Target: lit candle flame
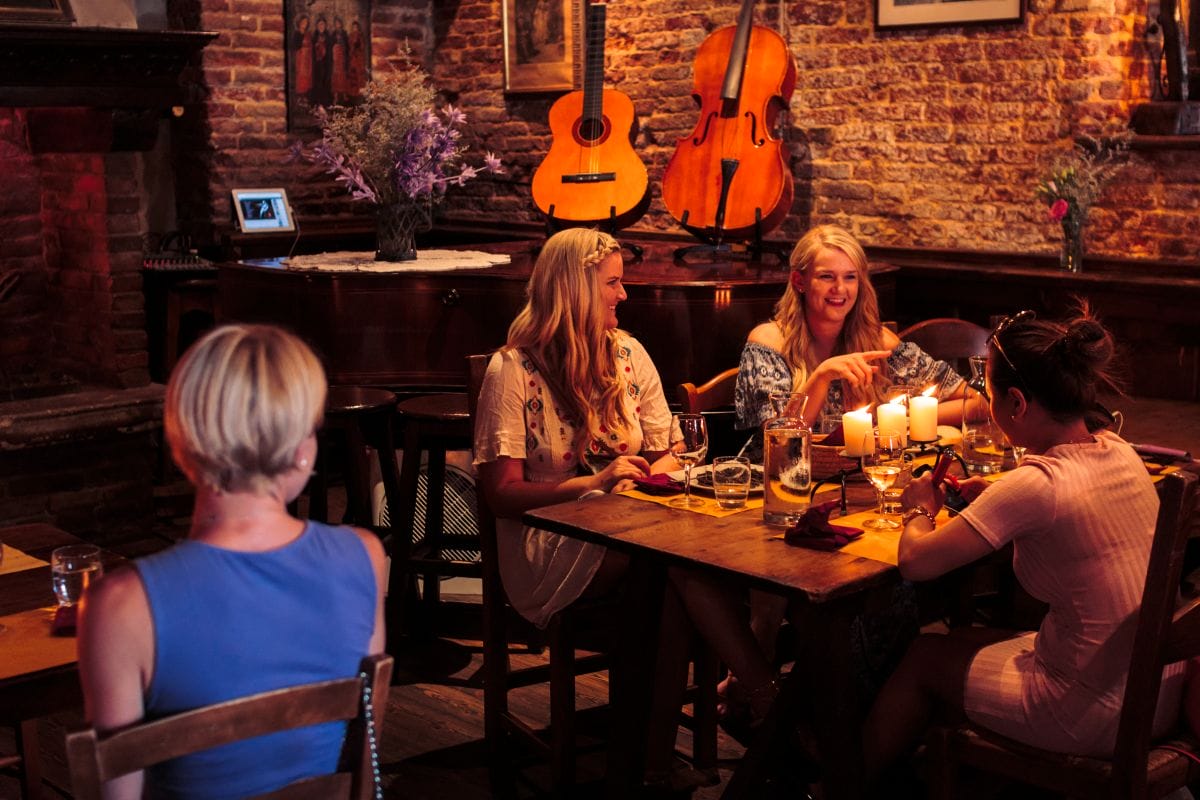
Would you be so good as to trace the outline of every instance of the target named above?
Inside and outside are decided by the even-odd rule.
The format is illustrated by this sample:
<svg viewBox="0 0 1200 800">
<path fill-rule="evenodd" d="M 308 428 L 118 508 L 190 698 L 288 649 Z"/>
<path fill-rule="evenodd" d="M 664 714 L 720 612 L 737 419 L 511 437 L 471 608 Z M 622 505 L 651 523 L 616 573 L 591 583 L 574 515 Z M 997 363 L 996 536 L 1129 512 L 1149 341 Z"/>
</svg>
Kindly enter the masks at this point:
<svg viewBox="0 0 1200 800">
<path fill-rule="evenodd" d="M 922 392 L 922 396 L 929 397 L 933 396 L 936 391 L 936 385 L 932 385 Z"/>
<path fill-rule="evenodd" d="M 862 413 L 869 412 L 873 404 L 874 403 L 868 403 L 868 404 L 860 408 L 853 410 L 857 413 Z"/>
<path fill-rule="evenodd" d="M 908 399 L 908 395 L 906 393 L 902 393 L 888 400 L 889 403 L 898 404 L 902 405 L 906 403 Z"/>
</svg>

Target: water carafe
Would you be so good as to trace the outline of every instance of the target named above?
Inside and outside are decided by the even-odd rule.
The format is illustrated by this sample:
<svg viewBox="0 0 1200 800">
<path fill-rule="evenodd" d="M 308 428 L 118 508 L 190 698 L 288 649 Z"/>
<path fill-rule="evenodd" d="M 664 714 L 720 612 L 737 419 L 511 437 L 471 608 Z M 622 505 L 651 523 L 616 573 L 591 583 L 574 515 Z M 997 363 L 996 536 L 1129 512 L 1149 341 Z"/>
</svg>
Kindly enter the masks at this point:
<svg viewBox="0 0 1200 800">
<path fill-rule="evenodd" d="M 811 433 L 803 416 L 807 396 L 797 393 L 780 393 L 769 396 L 776 415 L 763 423 L 764 487 L 764 521 L 769 525 L 790 526 L 798 522 L 809 504 L 809 492 L 811 485 Z"/>
<path fill-rule="evenodd" d="M 969 470 L 975 474 L 991 474 L 1001 471 L 1004 465 L 1006 437 L 991 417 L 989 406 L 986 401 L 986 372 L 987 356 L 970 356 L 971 376 L 967 391 L 963 394 L 962 435 L 962 454 Z"/>
</svg>

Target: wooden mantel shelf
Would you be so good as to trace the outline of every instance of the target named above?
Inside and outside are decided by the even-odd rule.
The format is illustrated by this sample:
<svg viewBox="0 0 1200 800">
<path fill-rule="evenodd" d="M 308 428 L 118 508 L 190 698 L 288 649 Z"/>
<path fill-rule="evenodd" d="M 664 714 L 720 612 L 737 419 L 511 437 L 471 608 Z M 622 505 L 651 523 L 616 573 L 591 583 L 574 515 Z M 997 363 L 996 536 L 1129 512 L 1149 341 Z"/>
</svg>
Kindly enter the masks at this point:
<svg viewBox="0 0 1200 800">
<path fill-rule="evenodd" d="M 0 106 L 19 107 L 73 106 L 150 109 L 185 105 L 203 99 L 198 82 L 185 80 L 184 71 L 196 54 L 219 34 L 210 32 L 11 25 L 0 25 Z"/>
<path fill-rule="evenodd" d="M 1131 149 L 1141 151 L 1164 150 L 1189 150 L 1200 149 L 1200 135 L 1133 135 L 1130 145 Z"/>
</svg>

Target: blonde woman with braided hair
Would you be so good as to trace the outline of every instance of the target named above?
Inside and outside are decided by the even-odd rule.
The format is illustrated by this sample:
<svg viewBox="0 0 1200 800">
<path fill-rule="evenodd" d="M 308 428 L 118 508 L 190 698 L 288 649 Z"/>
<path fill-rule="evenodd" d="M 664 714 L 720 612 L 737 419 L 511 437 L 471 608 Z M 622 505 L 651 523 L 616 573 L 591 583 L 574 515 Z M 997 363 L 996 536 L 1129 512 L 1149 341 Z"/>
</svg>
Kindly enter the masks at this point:
<svg viewBox="0 0 1200 800">
<path fill-rule="evenodd" d="M 507 345 L 492 357 L 480 393 L 474 440 L 474 456 L 481 488 L 497 518 L 500 573 L 507 595 L 518 612 L 539 626 L 581 597 L 602 596 L 614 590 L 627 570 L 627 558 L 606 548 L 521 525 L 521 514 L 530 509 L 633 487 L 632 478 L 680 468 L 669 451 L 672 418 L 657 370 L 640 342 L 617 328 L 617 306 L 627 298 L 622 285 L 624 270 L 619 244 L 610 235 L 587 229 L 567 229 L 549 238 L 537 259 L 527 289 L 528 302 L 510 326 Z M 670 782 L 674 741 L 686 667 L 688 627 L 676 594 L 668 592 L 664 602 L 658 662 L 660 666 L 646 742 L 647 785 L 661 789 Z"/>
<path fill-rule="evenodd" d="M 678 468 L 667 452 L 672 418 L 658 373 L 642 345 L 617 327 L 616 307 L 624 300 L 622 255 L 615 239 L 604 232 L 571 228 L 551 236 L 537 259 L 527 289 L 527 303 L 511 325 L 507 345 L 493 356 L 482 386 L 475 435 L 475 459 L 484 493 L 498 518 L 501 575 L 510 600 L 521 614 L 538 626 L 583 595 L 602 594 L 613 587 L 626 568 L 625 558 L 600 547 L 521 526 L 523 511 L 596 493 L 631 489 L 633 478 Z"/>
</svg>

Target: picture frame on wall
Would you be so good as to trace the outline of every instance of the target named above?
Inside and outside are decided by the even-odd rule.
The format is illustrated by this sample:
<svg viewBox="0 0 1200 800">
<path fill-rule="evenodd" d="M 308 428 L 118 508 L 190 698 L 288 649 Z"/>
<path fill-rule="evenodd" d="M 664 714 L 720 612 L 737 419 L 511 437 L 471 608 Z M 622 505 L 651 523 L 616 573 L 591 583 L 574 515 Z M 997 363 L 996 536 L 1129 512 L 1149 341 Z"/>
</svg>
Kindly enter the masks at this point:
<svg viewBox="0 0 1200 800">
<path fill-rule="evenodd" d="M 584 28 L 584 0 L 503 0 L 504 88 L 506 93 L 570 92 L 582 86 Z"/>
<path fill-rule="evenodd" d="M 68 0 L 0 0 L 0 24 L 70 24 L 74 22 L 75 17 Z"/>
<path fill-rule="evenodd" d="M 317 106 L 352 105 L 361 102 L 363 88 L 371 75 L 371 0 L 284 0 L 285 27 L 287 121 L 289 132 L 314 131 L 320 128 L 314 112 Z"/>
<path fill-rule="evenodd" d="M 940 27 L 1023 22 L 1025 10 L 1025 0 L 875 0 L 875 27 L 879 30 L 893 30 L 924 27 Z"/>
</svg>

